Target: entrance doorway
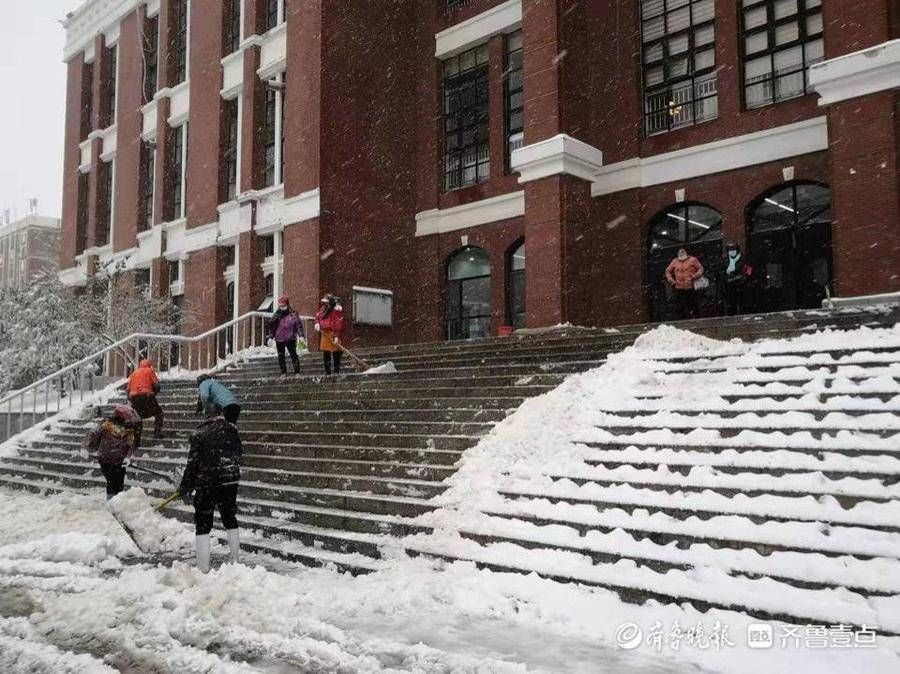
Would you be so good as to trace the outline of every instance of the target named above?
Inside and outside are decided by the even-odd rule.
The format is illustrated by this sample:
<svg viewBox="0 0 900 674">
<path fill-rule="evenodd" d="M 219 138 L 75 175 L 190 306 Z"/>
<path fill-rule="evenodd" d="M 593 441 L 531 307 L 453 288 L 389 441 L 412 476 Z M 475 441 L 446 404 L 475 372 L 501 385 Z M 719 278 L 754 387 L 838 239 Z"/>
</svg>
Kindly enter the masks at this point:
<svg viewBox="0 0 900 674">
<path fill-rule="evenodd" d="M 525 301 L 525 245 L 524 241 L 513 247 L 508 256 L 507 312 L 507 323 L 516 329 L 524 328 L 526 312 Z"/>
<path fill-rule="evenodd" d="M 646 264 L 646 280 L 651 321 L 657 322 L 677 320 L 672 289 L 665 279 L 665 272 L 669 264 L 677 255 L 678 249 L 684 247 L 689 254 L 699 259 L 710 282 L 708 288 L 698 291 L 701 317 L 717 313 L 719 304 L 719 290 L 718 275 L 721 267 L 722 245 L 721 214 L 712 207 L 698 203 L 684 203 L 670 206 L 652 219 L 650 223 Z"/>
<path fill-rule="evenodd" d="M 476 247 L 467 247 L 457 252 L 448 260 L 447 269 L 446 320 L 446 334 L 448 339 L 453 340 L 487 337 L 490 333 L 491 281 L 491 267 L 489 257 L 485 251 Z"/>
<path fill-rule="evenodd" d="M 756 311 L 779 311 L 820 307 L 827 289 L 831 290 L 833 268 L 830 191 L 826 186 L 813 183 L 795 183 L 777 187 L 762 195 L 750 205 L 748 217 L 748 244 L 751 264 L 756 270 Z"/>
</svg>

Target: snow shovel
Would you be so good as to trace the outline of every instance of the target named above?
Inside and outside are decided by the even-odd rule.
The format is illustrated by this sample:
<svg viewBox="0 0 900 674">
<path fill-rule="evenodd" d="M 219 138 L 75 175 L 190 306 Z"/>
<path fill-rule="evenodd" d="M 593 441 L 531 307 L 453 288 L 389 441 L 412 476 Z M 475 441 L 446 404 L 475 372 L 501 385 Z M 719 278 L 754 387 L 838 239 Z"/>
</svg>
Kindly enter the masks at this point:
<svg viewBox="0 0 900 674">
<path fill-rule="evenodd" d="M 348 349 L 341 344 L 337 344 L 341 350 L 341 351 L 349 355 L 353 359 L 356 364 L 359 371 L 364 372 L 370 369 L 371 367 L 368 363 L 360 358 L 354 354 Z"/>
<path fill-rule="evenodd" d="M 160 511 L 174 501 L 180 496 L 180 492 L 176 491 L 154 507 L 154 510 L 158 512 Z"/>
</svg>

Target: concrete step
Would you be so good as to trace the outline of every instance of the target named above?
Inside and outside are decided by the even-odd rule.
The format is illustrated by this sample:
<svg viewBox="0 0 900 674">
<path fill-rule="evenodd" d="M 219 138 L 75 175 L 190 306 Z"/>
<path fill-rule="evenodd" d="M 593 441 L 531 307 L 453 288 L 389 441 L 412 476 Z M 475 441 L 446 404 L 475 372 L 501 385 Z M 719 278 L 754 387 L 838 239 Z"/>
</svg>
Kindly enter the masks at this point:
<svg viewBox="0 0 900 674">
<path fill-rule="evenodd" d="M 760 452 L 776 453 L 784 450 L 785 446 L 777 442 L 775 438 L 767 443 L 761 438 L 753 438 L 750 444 L 739 444 L 723 437 L 716 441 L 705 440 L 701 442 L 692 440 L 686 436 L 670 439 L 648 438 L 642 434 L 626 440 L 617 437 L 601 441 L 593 440 L 584 444 L 589 447 L 601 450 L 625 450 L 633 447 L 640 449 L 670 449 L 680 451 L 719 453 L 733 452 L 737 453 Z M 811 437 L 793 438 L 789 446 L 791 452 L 802 453 L 821 458 L 830 454 L 852 457 L 900 457 L 900 448 L 880 441 L 871 445 L 862 445 L 847 437 L 845 442 L 817 442 Z"/>
<path fill-rule="evenodd" d="M 355 460 L 368 462 L 393 461 L 404 463 L 424 463 L 430 465 L 451 466 L 457 462 L 461 456 L 462 450 L 416 449 L 386 446 L 308 444 L 310 445 L 257 443 L 244 441 L 243 446 L 244 452 L 267 456 L 324 459 Z M 156 441 L 151 439 L 137 452 L 138 456 L 148 453 L 174 458 L 185 456 L 187 451 L 187 443 L 180 441 Z M 29 448 L 66 451 L 78 453 L 83 448 L 83 442 L 70 436 L 68 439 L 44 439 L 31 442 Z"/>
<path fill-rule="evenodd" d="M 286 405 L 279 408 L 265 409 L 258 406 L 242 409 L 239 426 L 272 420 L 278 423 L 315 421 L 339 424 L 351 423 L 408 423 L 412 422 L 457 423 L 471 422 L 478 423 L 495 423 L 507 417 L 507 410 L 479 409 L 418 409 L 414 406 L 406 409 L 358 410 L 351 409 L 313 410 L 298 410 Z M 203 416 L 196 413 L 195 407 L 188 405 L 174 408 L 164 407 L 166 421 L 173 421 L 173 427 L 181 428 L 185 425 L 195 427 L 203 420 Z M 106 414 L 110 413 L 113 406 L 107 406 L 100 411 Z"/>
<path fill-rule="evenodd" d="M 878 438 L 895 438 L 900 448 L 900 429 L 890 428 L 856 428 L 848 423 L 840 424 L 831 424 L 815 427 L 797 425 L 789 426 L 766 425 L 764 421 L 752 424 L 742 422 L 733 426 L 717 426 L 707 421 L 698 421 L 694 426 L 683 424 L 666 426 L 665 430 L 671 432 L 675 437 L 681 436 L 685 438 L 699 429 L 715 432 L 722 439 L 734 438 L 748 432 L 774 433 L 775 432 L 787 435 L 805 434 L 815 439 L 827 438 L 839 432 L 844 431 L 856 433 L 861 439 Z M 607 424 L 598 428 L 614 436 L 623 437 L 661 430 L 652 424 L 637 425 L 632 423 L 628 425 L 615 425 Z"/>
<path fill-rule="evenodd" d="M 257 399 L 241 400 L 242 414 L 263 413 L 278 414 L 284 412 L 334 412 L 349 413 L 353 411 L 368 412 L 400 410 L 459 411 L 481 411 L 496 410 L 504 414 L 520 406 L 526 397 L 491 397 L 469 398 L 464 397 L 430 398 L 349 398 L 345 396 L 329 398 L 290 401 L 288 405 L 273 405 L 270 401 Z M 180 412 L 194 414 L 196 401 L 186 399 L 181 402 L 162 401 L 161 404 L 167 414 Z M 100 408 L 101 413 L 111 412 L 114 405 L 126 401 L 123 396 L 118 398 L 118 402 L 105 405 Z"/>
<path fill-rule="evenodd" d="M 876 408 L 854 409 L 842 404 L 829 405 L 831 404 L 807 400 L 793 404 L 784 402 L 767 406 L 742 407 L 721 409 L 711 408 L 692 408 L 684 405 L 659 407 L 655 409 L 603 409 L 602 413 L 609 416 L 618 417 L 624 420 L 645 417 L 651 417 L 658 414 L 676 414 L 682 417 L 695 418 L 704 418 L 733 419 L 749 415 L 758 415 L 762 418 L 793 413 L 800 413 L 819 423 L 836 415 L 858 418 L 861 424 L 874 415 L 893 415 L 900 419 L 900 405 L 881 405 Z"/>
</svg>

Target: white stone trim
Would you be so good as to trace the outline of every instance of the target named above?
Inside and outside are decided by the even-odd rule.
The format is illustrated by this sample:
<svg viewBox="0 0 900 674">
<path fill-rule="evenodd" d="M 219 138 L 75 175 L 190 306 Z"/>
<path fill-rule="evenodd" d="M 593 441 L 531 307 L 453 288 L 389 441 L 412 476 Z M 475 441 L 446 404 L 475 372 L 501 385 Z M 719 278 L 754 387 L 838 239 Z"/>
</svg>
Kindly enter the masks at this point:
<svg viewBox="0 0 900 674">
<path fill-rule="evenodd" d="M 243 83 L 244 59 L 244 51 L 239 49 L 221 60 L 223 71 L 223 82 L 220 96 L 224 99 L 232 99 L 238 97 L 242 91 Z"/>
<path fill-rule="evenodd" d="M 447 58 L 482 43 L 494 35 L 512 32 L 522 26 L 522 0 L 509 0 L 504 3 L 446 29 L 435 35 L 435 56 L 439 59 Z"/>
<path fill-rule="evenodd" d="M 284 215 L 284 194 L 282 185 L 263 191 L 257 192 L 255 231 L 260 235 L 272 233 L 282 230 L 285 224 Z"/>
<path fill-rule="evenodd" d="M 172 128 L 179 126 L 188 120 L 190 111 L 190 84 L 188 79 L 176 86 L 166 90 L 170 99 L 170 114 L 167 121 Z"/>
<path fill-rule="evenodd" d="M 649 157 L 630 159 L 603 167 L 595 177 L 591 192 L 594 197 L 631 189 L 669 183 L 738 169 L 820 151 L 828 150 L 827 117 L 821 116 L 808 120 Z"/>
<path fill-rule="evenodd" d="M 219 223 L 215 221 L 206 225 L 189 229 L 185 227 L 184 234 L 184 246 L 182 251 L 186 253 L 193 253 L 217 245 L 219 232 Z"/>
<path fill-rule="evenodd" d="M 416 217 L 416 236 L 418 237 L 449 232 L 523 216 L 525 212 L 525 200 L 524 191 L 519 191 L 445 209 L 435 209 L 418 213 Z"/>
<path fill-rule="evenodd" d="M 319 187 L 291 198 L 285 199 L 283 205 L 283 220 L 286 225 L 293 224 L 313 219 L 319 217 L 321 211 L 320 194 Z"/>
<path fill-rule="evenodd" d="M 514 150 L 511 156 L 512 169 L 520 173 L 519 182 L 522 184 L 554 175 L 572 175 L 590 182 L 603 165 L 603 155 L 601 151 L 583 142 L 565 134 L 559 134 L 551 138 Z"/>
<path fill-rule="evenodd" d="M 137 234 L 137 241 L 138 245 L 128 262 L 129 268 L 145 268 L 151 264 L 154 259 L 161 257 L 163 253 L 162 246 L 164 226 L 160 224 Z"/>
<path fill-rule="evenodd" d="M 809 86 L 820 95 L 819 105 L 824 106 L 846 100 L 880 92 L 900 88 L 900 39 L 896 39 L 866 49 L 816 64 L 809 69 Z"/>
<path fill-rule="evenodd" d="M 149 19 L 159 15 L 160 9 L 160 0 L 145 0 L 146 8 L 146 15 Z"/>
<path fill-rule="evenodd" d="M 66 269 L 60 270 L 58 273 L 58 277 L 60 281 L 64 286 L 71 287 L 77 286 L 80 287 L 86 285 L 88 278 L 85 270 L 80 264 L 76 263 L 76 266 Z"/>
<path fill-rule="evenodd" d="M 90 138 L 80 143 L 80 157 L 79 170 L 83 173 L 89 173 L 90 171 L 93 159 L 92 154 L 92 149 L 93 143 Z"/>
<path fill-rule="evenodd" d="M 147 141 L 155 140 L 157 132 L 158 110 L 158 100 L 154 99 L 147 103 L 141 108 L 143 121 L 142 122 L 142 138 Z"/>
<path fill-rule="evenodd" d="M 103 32 L 104 38 L 104 47 L 109 48 L 117 45 L 120 37 L 121 29 L 121 23 L 115 23 Z"/>
<path fill-rule="evenodd" d="M 84 4 L 69 14 L 63 22 L 63 26 L 66 33 L 66 40 L 63 52 L 63 60 L 68 61 L 81 51 L 93 51 L 93 42 L 96 36 L 102 33 L 114 34 L 124 17 L 136 10 L 143 0 L 87 0 Z"/>
<path fill-rule="evenodd" d="M 257 72 L 260 79 L 268 80 L 286 69 L 287 23 L 281 23 L 263 36 L 260 53 L 260 66 Z"/>
<path fill-rule="evenodd" d="M 113 125 L 102 131 L 100 137 L 102 140 L 100 159 L 105 162 L 111 161 L 115 158 L 117 149 L 117 132 L 116 125 Z"/>
<path fill-rule="evenodd" d="M 249 203 L 241 203 L 236 200 L 217 206 L 219 217 L 219 241 L 237 241 L 241 233 L 251 231 L 253 223 L 253 209 Z"/>
</svg>

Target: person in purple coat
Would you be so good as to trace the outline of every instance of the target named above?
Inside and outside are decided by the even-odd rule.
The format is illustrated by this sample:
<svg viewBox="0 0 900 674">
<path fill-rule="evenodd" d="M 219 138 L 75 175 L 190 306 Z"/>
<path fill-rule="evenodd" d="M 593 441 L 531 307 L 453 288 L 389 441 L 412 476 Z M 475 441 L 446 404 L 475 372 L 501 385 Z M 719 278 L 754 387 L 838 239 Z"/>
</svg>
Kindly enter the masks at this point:
<svg viewBox="0 0 900 674">
<path fill-rule="evenodd" d="M 289 353 L 292 361 L 295 373 L 299 375 L 300 365 L 296 347 L 298 337 L 303 335 L 303 326 L 297 314 L 292 308 L 288 296 L 281 296 L 278 300 L 278 307 L 269 323 L 270 337 L 275 341 L 277 350 L 280 369 L 283 375 L 287 373 L 285 351 Z"/>
</svg>

